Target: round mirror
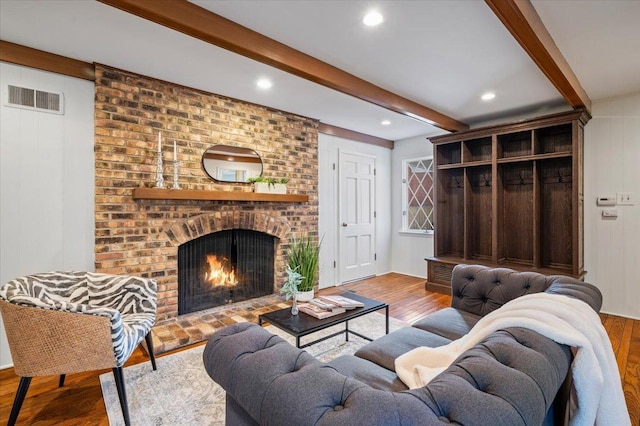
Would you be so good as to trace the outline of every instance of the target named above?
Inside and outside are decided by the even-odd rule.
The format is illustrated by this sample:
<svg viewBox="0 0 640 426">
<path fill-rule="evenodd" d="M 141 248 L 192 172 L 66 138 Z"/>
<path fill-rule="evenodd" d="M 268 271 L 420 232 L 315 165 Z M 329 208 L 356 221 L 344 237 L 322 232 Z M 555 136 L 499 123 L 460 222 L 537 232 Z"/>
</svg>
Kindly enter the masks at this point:
<svg viewBox="0 0 640 426">
<path fill-rule="evenodd" d="M 262 175 L 262 162 L 260 156 L 253 150 L 246 148 L 235 147 L 223 145 L 214 145 L 206 150 L 203 155 L 202 160 L 203 169 L 212 179 L 222 182 L 247 183 L 249 178 L 258 177 Z"/>
</svg>

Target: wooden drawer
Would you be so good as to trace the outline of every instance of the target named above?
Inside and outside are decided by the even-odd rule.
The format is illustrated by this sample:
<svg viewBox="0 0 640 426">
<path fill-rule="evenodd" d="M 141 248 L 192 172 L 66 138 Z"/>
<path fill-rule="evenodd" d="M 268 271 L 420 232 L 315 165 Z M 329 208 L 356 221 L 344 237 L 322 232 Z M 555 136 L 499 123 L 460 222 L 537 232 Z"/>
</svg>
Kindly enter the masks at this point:
<svg viewBox="0 0 640 426">
<path fill-rule="evenodd" d="M 428 272 L 429 281 L 450 286 L 452 275 L 453 269 L 455 265 L 439 262 L 433 261 L 435 262 L 430 262 L 431 266 Z"/>
<path fill-rule="evenodd" d="M 435 259 L 428 258 L 426 259 L 428 268 L 427 272 L 428 278 L 425 287 L 426 290 L 447 294 L 451 294 L 451 280 L 453 269 L 456 265 L 455 263 L 450 263 L 439 261 Z"/>
</svg>

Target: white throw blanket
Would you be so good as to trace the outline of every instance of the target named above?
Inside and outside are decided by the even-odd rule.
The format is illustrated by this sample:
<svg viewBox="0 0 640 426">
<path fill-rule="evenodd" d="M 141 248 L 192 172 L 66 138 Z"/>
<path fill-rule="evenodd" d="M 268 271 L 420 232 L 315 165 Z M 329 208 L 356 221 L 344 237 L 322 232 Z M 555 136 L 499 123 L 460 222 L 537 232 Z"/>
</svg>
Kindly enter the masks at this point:
<svg viewBox="0 0 640 426">
<path fill-rule="evenodd" d="M 519 327 L 532 330 L 557 342 L 574 348 L 574 359 L 572 365 L 573 383 L 570 425 L 631 425 L 629 419 L 617 365 L 610 341 L 598 315 L 588 304 L 570 297 L 543 293 L 537 293 L 516 298 L 482 318 L 467 335 L 444 346 L 436 348 L 419 347 L 397 358 L 395 362 L 396 372 L 401 380 L 411 389 L 422 387 L 444 370 L 461 354 L 495 331 L 511 327 Z"/>
</svg>

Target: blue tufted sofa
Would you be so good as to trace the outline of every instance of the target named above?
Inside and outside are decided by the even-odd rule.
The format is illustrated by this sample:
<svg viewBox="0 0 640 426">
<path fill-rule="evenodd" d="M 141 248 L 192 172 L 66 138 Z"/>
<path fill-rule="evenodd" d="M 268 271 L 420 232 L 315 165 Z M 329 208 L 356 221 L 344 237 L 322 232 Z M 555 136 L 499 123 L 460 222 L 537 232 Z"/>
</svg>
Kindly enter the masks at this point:
<svg viewBox="0 0 640 426">
<path fill-rule="evenodd" d="M 408 327 L 396 331 L 364 346 L 353 356 L 343 356 L 324 364 L 253 323 L 239 323 L 218 331 L 209 341 L 203 355 L 206 372 L 227 391 L 226 420 L 228 425 L 438 425 L 451 423 L 469 425 L 520 425 L 561 424 L 565 422 L 570 381 L 569 369 L 572 356 L 569 348 L 527 329 L 511 328 L 497 331 L 463 354 L 445 371 L 423 388 L 408 390 L 394 372 L 395 358 L 419 346 L 439 347 L 467 333 L 480 318 L 511 300 L 525 294 L 540 292 L 566 295 L 581 299 L 598 312 L 603 298 L 595 286 L 564 276 L 553 276 L 473 265 L 457 265 L 452 274 L 452 306 L 434 313 Z"/>
</svg>

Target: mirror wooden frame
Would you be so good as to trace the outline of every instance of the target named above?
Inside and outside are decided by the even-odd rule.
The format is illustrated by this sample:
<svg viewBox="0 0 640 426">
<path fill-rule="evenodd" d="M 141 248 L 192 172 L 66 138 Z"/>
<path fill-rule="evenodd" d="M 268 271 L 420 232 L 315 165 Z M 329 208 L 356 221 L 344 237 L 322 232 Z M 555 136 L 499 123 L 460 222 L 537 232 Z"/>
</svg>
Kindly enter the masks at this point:
<svg viewBox="0 0 640 426">
<path fill-rule="evenodd" d="M 262 175 L 263 165 L 261 158 L 257 152 L 248 148 L 236 147 L 225 145 L 213 145 L 205 150 L 202 156 L 202 167 L 205 173 L 212 179 L 218 182 L 227 183 L 247 183 L 250 178 L 258 177 Z"/>
</svg>

